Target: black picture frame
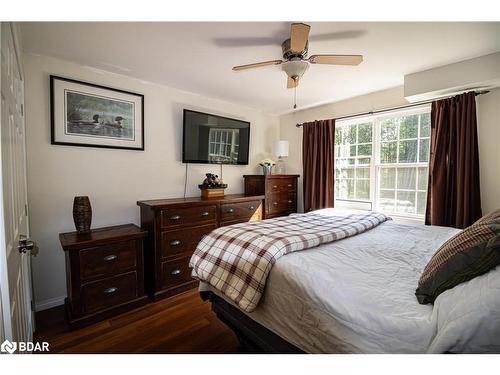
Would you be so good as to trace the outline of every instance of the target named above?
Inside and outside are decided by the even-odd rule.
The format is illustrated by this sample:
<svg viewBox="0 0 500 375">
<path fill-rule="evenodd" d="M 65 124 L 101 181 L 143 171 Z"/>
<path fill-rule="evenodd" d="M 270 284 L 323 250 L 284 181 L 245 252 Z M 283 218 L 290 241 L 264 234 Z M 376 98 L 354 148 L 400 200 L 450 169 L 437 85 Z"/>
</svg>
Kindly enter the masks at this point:
<svg viewBox="0 0 500 375">
<path fill-rule="evenodd" d="M 50 109 L 51 131 L 51 145 L 75 146 L 80 147 L 105 148 L 144 151 L 145 147 L 144 113 L 144 95 L 139 93 L 124 90 L 115 88 L 77 80 L 50 74 Z M 65 126 L 65 124 L 56 124 L 57 120 L 56 110 L 55 85 L 55 81 L 62 81 L 74 84 L 85 86 L 92 88 L 100 89 L 136 97 L 140 100 L 140 116 L 137 117 L 140 119 L 140 143 L 135 146 L 127 146 L 108 144 L 80 143 L 76 142 L 71 142 L 57 139 L 56 130 L 56 126 Z M 137 126 L 136 121 L 133 125 Z"/>
</svg>

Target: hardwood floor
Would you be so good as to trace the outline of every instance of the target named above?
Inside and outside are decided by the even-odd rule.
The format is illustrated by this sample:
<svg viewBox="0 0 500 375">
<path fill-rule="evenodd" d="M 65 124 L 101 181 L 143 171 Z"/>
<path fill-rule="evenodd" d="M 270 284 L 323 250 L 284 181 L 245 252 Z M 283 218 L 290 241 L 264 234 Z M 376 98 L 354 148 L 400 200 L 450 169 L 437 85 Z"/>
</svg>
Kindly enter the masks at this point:
<svg viewBox="0 0 500 375">
<path fill-rule="evenodd" d="M 69 331 L 65 322 L 63 306 L 39 312 L 36 316 L 37 326 L 34 339 L 39 342 L 44 341 L 49 342 L 50 353 L 234 353 L 238 352 L 238 340 L 232 331 L 220 321 L 212 311 L 209 302 L 203 302 L 199 296 L 197 289 L 193 289 L 180 295 L 143 306 L 137 309 L 83 328 L 78 330 Z"/>
</svg>

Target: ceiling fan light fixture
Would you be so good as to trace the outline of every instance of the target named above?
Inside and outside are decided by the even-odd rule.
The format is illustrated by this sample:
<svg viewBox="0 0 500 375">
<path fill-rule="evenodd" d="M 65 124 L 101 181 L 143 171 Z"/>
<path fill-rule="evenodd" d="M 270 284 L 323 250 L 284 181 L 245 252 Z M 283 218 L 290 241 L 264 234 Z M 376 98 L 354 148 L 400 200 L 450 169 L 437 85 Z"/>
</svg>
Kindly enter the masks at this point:
<svg viewBox="0 0 500 375">
<path fill-rule="evenodd" d="M 290 61 L 284 62 L 282 65 L 282 69 L 287 75 L 289 77 L 295 80 L 296 79 L 301 77 L 309 67 L 309 63 L 305 61 L 301 60 L 292 60 Z"/>
</svg>

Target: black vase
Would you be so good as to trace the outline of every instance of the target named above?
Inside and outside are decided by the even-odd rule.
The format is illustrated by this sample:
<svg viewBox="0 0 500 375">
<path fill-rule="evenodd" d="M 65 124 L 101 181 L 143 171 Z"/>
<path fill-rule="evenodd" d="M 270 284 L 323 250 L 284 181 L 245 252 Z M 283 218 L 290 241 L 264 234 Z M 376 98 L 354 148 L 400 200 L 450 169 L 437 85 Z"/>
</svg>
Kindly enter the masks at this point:
<svg viewBox="0 0 500 375">
<path fill-rule="evenodd" d="M 74 198 L 73 211 L 73 216 L 75 225 L 77 232 L 81 234 L 90 232 L 91 223 L 92 219 L 92 210 L 88 196 L 78 196 Z"/>
</svg>

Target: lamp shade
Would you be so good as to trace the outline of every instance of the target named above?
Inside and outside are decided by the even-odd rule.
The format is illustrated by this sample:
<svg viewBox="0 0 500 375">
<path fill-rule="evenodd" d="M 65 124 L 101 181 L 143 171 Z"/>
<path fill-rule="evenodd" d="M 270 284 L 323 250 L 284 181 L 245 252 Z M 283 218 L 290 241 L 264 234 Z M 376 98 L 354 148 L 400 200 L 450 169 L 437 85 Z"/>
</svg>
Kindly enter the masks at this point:
<svg viewBox="0 0 500 375">
<path fill-rule="evenodd" d="M 274 145 L 274 155 L 280 157 L 287 157 L 289 154 L 289 142 L 287 141 L 279 140 L 281 141 L 276 141 Z"/>
</svg>

